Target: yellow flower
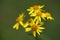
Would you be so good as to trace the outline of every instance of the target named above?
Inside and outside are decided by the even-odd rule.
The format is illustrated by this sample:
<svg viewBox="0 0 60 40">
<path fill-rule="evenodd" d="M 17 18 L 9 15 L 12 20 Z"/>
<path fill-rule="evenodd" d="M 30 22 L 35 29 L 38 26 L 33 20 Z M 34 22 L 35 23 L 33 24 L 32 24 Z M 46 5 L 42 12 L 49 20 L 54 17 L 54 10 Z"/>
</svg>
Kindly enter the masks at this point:
<svg viewBox="0 0 60 40">
<path fill-rule="evenodd" d="M 41 27 L 43 24 L 40 23 L 42 22 L 36 21 L 36 23 L 32 20 L 34 22 L 30 23 L 29 27 L 30 25 L 30 27 L 25 28 L 25 32 L 28 32 L 32 30 L 33 32 L 33 36 L 36 37 L 36 32 L 39 36 L 41 34 L 39 33 L 43 31 L 41 30 L 45 28 Z"/>
<path fill-rule="evenodd" d="M 18 30 L 19 28 L 19 24 L 23 26 L 23 21 L 22 23 L 24 16 L 23 12 L 20 16 L 19 14 L 19 16 L 16 20 L 17 23 L 13 26 L 13 30 L 14 29 Z"/>
<path fill-rule="evenodd" d="M 29 8 L 29 9 L 26 10 L 29 11 L 29 15 L 30 14 L 38 10 L 42 11 L 41 10 L 42 7 L 43 9 L 44 5 L 40 6 L 41 5 L 34 5 L 34 6 Z"/>
<path fill-rule="evenodd" d="M 33 19 L 31 18 L 29 19 L 28 19 L 26 23 L 25 23 L 23 27 L 26 28 L 29 24 L 30 26 L 33 21 Z"/>
<path fill-rule="evenodd" d="M 54 20 L 54 19 L 49 12 L 46 12 L 45 14 L 47 19 Z"/>
<path fill-rule="evenodd" d="M 32 12 L 30 16 L 33 17 L 35 17 L 34 21 L 38 20 L 42 21 L 40 20 L 42 19 L 46 21 L 46 18 L 51 20 L 55 20 L 54 19 L 51 15 L 51 14 L 47 12 L 45 13 L 42 12 L 38 10 L 36 11 L 33 13 Z"/>
<path fill-rule="evenodd" d="M 29 16 L 34 17 L 35 17 L 34 21 L 39 20 L 41 21 L 41 18 L 45 20 L 46 15 L 44 15 L 46 14 L 38 10 L 36 11 Z"/>
<path fill-rule="evenodd" d="M 46 18 L 51 20 L 55 20 L 54 19 L 51 15 L 50 13 L 46 12 L 47 13 L 42 12 L 41 8 L 45 7 L 43 6 L 45 5 L 39 6 L 41 5 L 35 5 L 26 10 L 29 11 L 30 16 L 33 17 L 34 16 L 35 17 L 34 21 L 38 20 L 42 21 L 40 20 L 42 19 L 46 21 Z"/>
</svg>

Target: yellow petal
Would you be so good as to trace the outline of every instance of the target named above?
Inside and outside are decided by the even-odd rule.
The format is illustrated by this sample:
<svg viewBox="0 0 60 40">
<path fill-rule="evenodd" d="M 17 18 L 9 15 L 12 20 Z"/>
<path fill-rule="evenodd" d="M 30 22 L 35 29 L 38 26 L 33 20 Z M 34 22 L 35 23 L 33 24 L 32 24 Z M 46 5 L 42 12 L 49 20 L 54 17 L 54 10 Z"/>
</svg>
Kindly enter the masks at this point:
<svg viewBox="0 0 60 40">
<path fill-rule="evenodd" d="M 33 10 L 28 13 L 31 14 L 32 14 L 34 10 Z"/>
<path fill-rule="evenodd" d="M 31 8 L 27 9 L 27 11 L 31 11 L 34 10 L 33 7 L 29 7 Z"/>
<path fill-rule="evenodd" d="M 27 9 L 27 11 L 30 11 L 30 9 Z"/>
<path fill-rule="evenodd" d="M 18 30 L 19 28 L 19 23 L 17 23 L 13 26 L 13 30 L 14 29 Z"/>
<path fill-rule="evenodd" d="M 54 18 L 52 17 L 47 17 L 47 19 L 54 20 Z"/>
<path fill-rule="evenodd" d="M 32 30 L 31 26 L 30 28 L 25 28 L 25 32 L 28 32 Z"/>
<path fill-rule="evenodd" d="M 44 29 L 46 28 L 40 27 L 37 28 L 40 29 Z"/>
<path fill-rule="evenodd" d="M 45 17 L 46 19 L 46 17 L 45 13 L 42 13 L 42 17 L 41 15 L 42 19 L 44 19 L 46 21 Z"/>
<path fill-rule="evenodd" d="M 39 21 L 38 19 L 36 22 L 36 25 L 38 25 Z"/>
<path fill-rule="evenodd" d="M 18 22 L 22 25 L 23 25 L 23 22 L 22 21 Z"/>
<path fill-rule="evenodd" d="M 45 6 L 43 5 L 41 6 L 39 6 L 39 8 L 43 8 Z"/>
<path fill-rule="evenodd" d="M 23 27 L 25 28 L 30 24 L 28 22 L 24 24 Z"/>
<path fill-rule="evenodd" d="M 20 25 L 24 26 L 23 22 L 21 20 L 20 23 L 19 21 Z"/>
<path fill-rule="evenodd" d="M 41 29 L 37 29 L 38 32 L 42 32 L 42 30 Z"/>
<path fill-rule="evenodd" d="M 41 23 L 41 17 L 37 18 L 40 20 Z"/>
<path fill-rule="evenodd" d="M 37 34 L 40 35 L 40 33 L 38 33 L 42 31 L 38 30 L 37 29 Z"/>
<path fill-rule="evenodd" d="M 31 8 L 26 10 L 31 12 L 28 13 L 30 14 L 33 13 L 34 10 L 33 7 L 29 7 Z"/>
<path fill-rule="evenodd" d="M 34 19 L 34 23 L 38 18 L 37 15 Z"/>
<path fill-rule="evenodd" d="M 44 13 L 43 12 L 41 17 L 46 17 L 46 14 Z"/>
<path fill-rule="evenodd" d="M 24 13 L 20 14 L 19 15 L 19 16 L 22 20 L 25 16 Z"/>
<path fill-rule="evenodd" d="M 37 26 L 41 26 L 44 25 L 44 22 L 40 22 L 39 20 L 39 25 Z"/>
<path fill-rule="evenodd" d="M 36 37 L 36 33 L 37 32 L 33 31 L 33 36 Z"/>
<path fill-rule="evenodd" d="M 31 16 L 37 16 L 35 15 L 37 14 L 33 13 L 29 16 L 33 17 Z"/>
</svg>

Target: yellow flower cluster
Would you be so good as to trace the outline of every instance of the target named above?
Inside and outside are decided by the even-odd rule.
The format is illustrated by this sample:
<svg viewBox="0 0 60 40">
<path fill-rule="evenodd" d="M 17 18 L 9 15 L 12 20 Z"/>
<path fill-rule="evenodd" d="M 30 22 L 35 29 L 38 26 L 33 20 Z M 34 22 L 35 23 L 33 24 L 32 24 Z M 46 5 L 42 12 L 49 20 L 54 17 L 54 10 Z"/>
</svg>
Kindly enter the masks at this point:
<svg viewBox="0 0 60 40">
<path fill-rule="evenodd" d="M 49 19 L 50 20 L 54 20 L 54 19 L 49 12 L 43 12 L 42 7 L 43 9 L 44 5 L 40 6 L 41 5 L 35 5 L 26 10 L 30 13 L 27 14 L 29 14 L 31 18 L 29 18 L 25 24 L 23 21 L 25 16 L 24 13 L 20 14 L 18 18 L 16 20 L 17 23 L 13 26 L 13 30 L 14 29 L 18 30 L 19 28 L 19 24 L 22 25 L 23 28 L 25 28 L 25 32 L 34 31 L 32 32 L 34 37 L 36 37 L 37 33 L 39 36 L 42 31 L 42 29 L 46 29 L 43 27 L 42 27 L 44 24 L 44 22 L 42 22 L 42 19 L 45 21 Z"/>
</svg>

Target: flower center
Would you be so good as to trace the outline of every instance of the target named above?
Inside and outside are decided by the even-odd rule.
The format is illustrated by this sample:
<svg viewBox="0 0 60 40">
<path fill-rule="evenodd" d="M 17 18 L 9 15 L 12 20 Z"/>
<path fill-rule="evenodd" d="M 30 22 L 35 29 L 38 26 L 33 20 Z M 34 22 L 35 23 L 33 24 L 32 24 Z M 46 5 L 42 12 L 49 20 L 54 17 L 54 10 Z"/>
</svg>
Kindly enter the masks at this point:
<svg viewBox="0 0 60 40">
<path fill-rule="evenodd" d="M 35 10 L 39 9 L 38 5 L 36 5 L 33 7 L 34 9 Z"/>
<path fill-rule="evenodd" d="M 32 28 L 35 32 L 37 29 L 37 25 L 35 23 L 32 27 Z"/>
<path fill-rule="evenodd" d="M 37 16 L 41 16 L 42 14 L 43 13 L 39 12 L 35 14 L 37 14 Z"/>
<path fill-rule="evenodd" d="M 47 17 L 51 16 L 51 14 L 47 12 L 46 15 Z"/>
<path fill-rule="evenodd" d="M 21 18 L 19 16 L 16 20 L 17 22 L 21 21 Z"/>
</svg>

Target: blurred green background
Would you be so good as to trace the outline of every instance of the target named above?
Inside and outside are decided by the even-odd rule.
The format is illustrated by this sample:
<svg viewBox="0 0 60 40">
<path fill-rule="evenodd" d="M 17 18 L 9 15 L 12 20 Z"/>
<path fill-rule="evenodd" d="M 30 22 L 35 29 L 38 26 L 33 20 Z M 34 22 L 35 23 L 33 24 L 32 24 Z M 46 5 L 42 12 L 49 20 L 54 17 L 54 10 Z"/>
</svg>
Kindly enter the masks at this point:
<svg viewBox="0 0 60 40">
<path fill-rule="evenodd" d="M 30 6 L 38 4 L 39 5 L 45 5 L 45 7 L 43 9 L 51 13 L 52 15 L 55 19 L 54 21 L 49 21 L 45 22 L 45 30 L 42 32 L 40 38 L 39 36 L 39 40 L 60 40 L 60 0 L 0 0 L 0 40 L 35 40 L 33 36 L 29 35 L 28 34 L 24 32 L 24 29 L 20 27 L 20 30 L 17 31 L 12 28 L 12 26 L 17 22 L 15 21 L 18 16 L 21 12 L 25 12 L 27 8 L 31 7 Z"/>
</svg>

